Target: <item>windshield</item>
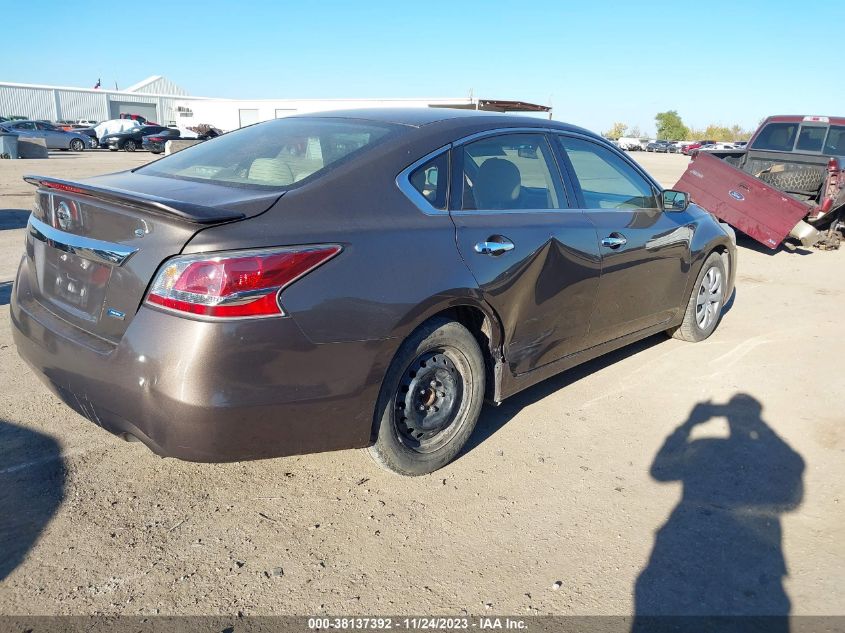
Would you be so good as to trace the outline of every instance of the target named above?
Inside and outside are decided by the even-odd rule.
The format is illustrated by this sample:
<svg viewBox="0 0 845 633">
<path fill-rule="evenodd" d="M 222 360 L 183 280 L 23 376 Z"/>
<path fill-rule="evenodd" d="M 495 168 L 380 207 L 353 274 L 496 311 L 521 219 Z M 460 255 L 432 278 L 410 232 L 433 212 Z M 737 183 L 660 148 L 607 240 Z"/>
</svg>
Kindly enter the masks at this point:
<svg viewBox="0 0 845 633">
<path fill-rule="evenodd" d="M 137 170 L 143 174 L 244 186 L 285 188 L 321 172 L 330 165 L 382 140 L 396 126 L 348 120 L 309 118 L 284 118 L 246 127 L 194 146 Z"/>
</svg>

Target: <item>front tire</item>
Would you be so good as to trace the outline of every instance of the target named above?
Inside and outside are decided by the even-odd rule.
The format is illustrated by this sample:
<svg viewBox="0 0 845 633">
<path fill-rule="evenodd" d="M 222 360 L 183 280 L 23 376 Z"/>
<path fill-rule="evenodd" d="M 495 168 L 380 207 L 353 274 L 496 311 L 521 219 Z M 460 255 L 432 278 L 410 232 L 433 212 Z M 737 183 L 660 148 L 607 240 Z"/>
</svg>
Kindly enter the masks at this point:
<svg viewBox="0 0 845 633">
<path fill-rule="evenodd" d="M 726 301 L 725 292 L 727 285 L 727 277 L 723 260 L 719 253 L 711 253 L 705 261 L 694 286 L 681 325 L 666 333 L 675 338 L 690 342 L 696 342 L 703 341 L 711 335 L 720 322 L 723 307 Z"/>
<path fill-rule="evenodd" d="M 367 451 L 378 465 L 393 472 L 408 476 L 424 475 L 443 467 L 455 458 L 472 434 L 482 407 L 485 389 L 485 364 L 480 347 L 474 336 L 461 324 L 445 318 L 437 317 L 423 324 L 404 341 L 389 367 L 380 392 L 375 415 L 378 427 L 376 441 Z"/>
<path fill-rule="evenodd" d="M 69 145 L 69 149 L 72 151 L 79 152 L 84 151 L 85 147 L 85 143 L 79 139 L 72 139 Z"/>
<path fill-rule="evenodd" d="M 132 152 L 136 151 L 137 147 L 136 143 L 133 139 L 129 139 L 125 141 L 123 149 L 127 152 Z"/>
</svg>

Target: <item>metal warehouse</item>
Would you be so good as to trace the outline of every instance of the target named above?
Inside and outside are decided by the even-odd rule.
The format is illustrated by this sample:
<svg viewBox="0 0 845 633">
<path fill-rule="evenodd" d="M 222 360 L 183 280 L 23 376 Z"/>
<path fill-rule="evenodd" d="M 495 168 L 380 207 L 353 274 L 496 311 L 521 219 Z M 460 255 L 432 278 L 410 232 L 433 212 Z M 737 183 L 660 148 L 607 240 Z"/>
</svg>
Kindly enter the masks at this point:
<svg viewBox="0 0 845 633">
<path fill-rule="evenodd" d="M 152 121 L 182 127 L 209 124 L 224 130 L 229 130 L 265 120 L 301 113 L 351 108 L 395 107 L 443 107 L 508 112 L 534 113 L 551 118 L 551 106 L 511 100 L 481 99 L 470 96 L 461 98 L 359 99 L 276 99 L 242 100 L 190 96 L 182 87 L 165 77 L 157 75 L 148 78 L 123 90 L 94 89 L 0 82 L 0 116 L 60 121 L 65 120 L 92 120 L 101 121 L 118 117 L 122 114 L 139 114 Z"/>
</svg>

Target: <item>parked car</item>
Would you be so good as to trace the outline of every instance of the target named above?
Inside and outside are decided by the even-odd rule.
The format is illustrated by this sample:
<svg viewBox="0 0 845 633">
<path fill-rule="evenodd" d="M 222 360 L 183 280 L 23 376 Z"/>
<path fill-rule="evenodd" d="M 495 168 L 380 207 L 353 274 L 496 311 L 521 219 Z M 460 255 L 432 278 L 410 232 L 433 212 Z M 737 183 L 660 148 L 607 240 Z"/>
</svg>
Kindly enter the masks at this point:
<svg viewBox="0 0 845 633">
<path fill-rule="evenodd" d="M 694 199 L 725 221 L 770 248 L 777 248 L 784 239 L 791 236 L 806 245 L 829 249 L 838 248 L 845 219 L 845 117 L 787 115 L 768 117 L 759 127 L 745 148 L 721 149 L 715 146 L 698 154 L 676 186 L 692 193 Z"/>
<path fill-rule="evenodd" d="M 119 116 L 120 119 L 132 120 L 136 121 L 142 125 L 150 124 L 155 125 L 155 123 L 147 120 L 144 116 L 138 114 L 126 113 L 121 113 Z"/>
<path fill-rule="evenodd" d="M 66 132 L 45 121 L 25 120 L 13 120 L 0 124 L 7 130 L 15 133 L 23 137 L 44 139 L 48 149 L 57 149 L 77 151 L 82 151 L 92 146 L 87 136 L 74 132 Z"/>
<path fill-rule="evenodd" d="M 132 170 L 73 182 L 35 176 L 26 179 L 39 187 L 10 304 L 16 349 L 64 402 L 112 433 L 139 439 L 158 454 L 199 461 L 241 460 L 363 446 L 382 467 L 407 475 L 427 474 L 453 460 L 471 435 L 485 398 L 495 403 L 577 364 L 661 331 L 691 342 L 711 336 L 734 286 L 736 255 L 732 232 L 677 191 L 666 191 L 638 165 L 599 136 L 570 125 L 533 118 L 442 109 L 375 109 L 286 117 L 243 128 Z"/>
<path fill-rule="evenodd" d="M 173 128 L 167 128 L 154 134 L 143 136 L 142 141 L 142 147 L 154 154 L 159 154 L 164 152 L 166 141 L 181 138 L 180 130 Z"/>
<path fill-rule="evenodd" d="M 668 152 L 669 141 L 663 140 L 657 140 L 647 144 L 646 151 L 651 152 L 664 153 Z"/>
<path fill-rule="evenodd" d="M 112 151 L 123 150 L 129 152 L 133 152 L 142 147 L 143 137 L 158 134 L 168 130 L 169 128 L 163 126 L 153 125 L 143 125 L 125 131 L 113 134 L 109 134 L 100 139 L 100 145 L 105 146 Z"/>
<path fill-rule="evenodd" d="M 89 145 L 92 149 L 99 147 L 99 140 L 97 136 L 95 128 L 91 127 L 85 127 L 74 130 L 78 133 L 90 137 Z"/>
<path fill-rule="evenodd" d="M 736 145 L 732 143 L 724 142 L 715 142 L 713 143 L 709 143 L 701 146 L 697 149 L 704 151 L 723 150 L 730 150 L 737 149 Z"/>
<path fill-rule="evenodd" d="M 705 145 L 711 145 L 717 142 L 713 140 L 702 140 L 700 141 L 695 141 L 686 145 L 683 149 L 683 154 L 689 155 L 693 151 L 698 149 Z"/>
</svg>

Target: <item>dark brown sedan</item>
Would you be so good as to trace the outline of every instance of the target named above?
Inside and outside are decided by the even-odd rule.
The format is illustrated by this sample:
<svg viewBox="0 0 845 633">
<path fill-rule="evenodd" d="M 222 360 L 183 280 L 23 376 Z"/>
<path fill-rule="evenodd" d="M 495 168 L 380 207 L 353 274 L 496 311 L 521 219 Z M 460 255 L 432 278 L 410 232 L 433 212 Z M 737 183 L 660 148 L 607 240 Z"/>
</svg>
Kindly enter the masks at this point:
<svg viewBox="0 0 845 633">
<path fill-rule="evenodd" d="M 67 405 L 112 433 L 138 439 L 160 455 L 199 461 L 241 460 L 365 446 L 380 465 L 409 476 L 430 472 L 453 460 L 472 432 L 484 400 L 495 402 L 577 364 L 662 330 L 691 342 L 710 336 L 733 289 L 737 258 L 732 232 L 678 192 L 664 191 L 641 168 L 601 138 L 582 129 L 545 120 L 440 109 L 384 110 L 290 117 L 248 127 L 131 171 L 72 182 L 34 176 L 26 178 L 39 187 L 10 308 L 18 351 Z"/>
</svg>

